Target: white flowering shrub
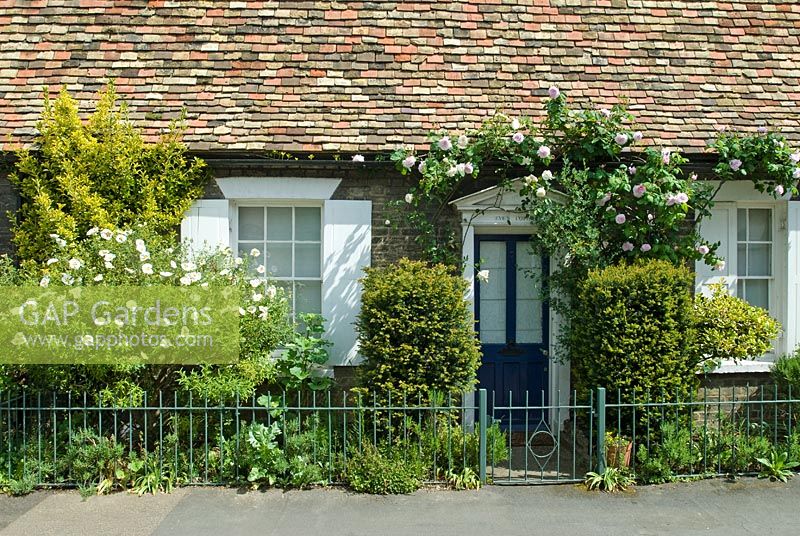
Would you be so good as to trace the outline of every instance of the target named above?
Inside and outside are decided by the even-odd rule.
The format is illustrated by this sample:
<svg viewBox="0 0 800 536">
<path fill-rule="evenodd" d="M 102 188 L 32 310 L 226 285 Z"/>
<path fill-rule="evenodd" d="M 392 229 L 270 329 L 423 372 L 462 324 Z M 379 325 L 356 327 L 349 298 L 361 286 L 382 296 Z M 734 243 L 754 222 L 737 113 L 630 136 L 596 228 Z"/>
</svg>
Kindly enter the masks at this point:
<svg viewBox="0 0 800 536">
<path fill-rule="evenodd" d="M 43 372 L 41 367 L 7 367 L 5 381 L 18 385 L 22 383 L 50 389 L 60 387 L 74 390 L 103 388 L 115 393 L 112 397 L 126 399 L 133 384 L 137 390 L 168 389 L 181 385 L 201 396 L 213 398 L 251 395 L 259 385 L 273 381 L 277 375 L 273 351 L 288 338 L 292 330 L 288 312 L 289 304 L 283 291 L 265 280 L 263 266 L 253 266 L 252 260 L 261 254 L 255 250 L 246 258 L 234 257 L 229 249 L 202 251 L 192 255 L 187 247 L 140 226 L 133 229 L 120 230 L 92 227 L 81 240 L 69 241 L 56 234 L 50 235 L 55 253 L 40 266 L 17 268 L 9 261 L 0 264 L 0 282 L 17 285 L 62 286 L 143 286 L 162 285 L 239 288 L 241 296 L 240 312 L 240 359 L 236 364 L 189 367 L 167 366 L 105 366 L 46 367 L 49 371 Z"/>
</svg>

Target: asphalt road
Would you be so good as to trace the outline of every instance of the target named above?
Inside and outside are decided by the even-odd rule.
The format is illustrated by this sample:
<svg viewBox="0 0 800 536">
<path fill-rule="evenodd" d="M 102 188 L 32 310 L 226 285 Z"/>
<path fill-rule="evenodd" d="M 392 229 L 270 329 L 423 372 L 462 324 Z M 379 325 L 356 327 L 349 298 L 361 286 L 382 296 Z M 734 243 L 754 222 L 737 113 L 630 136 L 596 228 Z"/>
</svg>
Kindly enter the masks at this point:
<svg viewBox="0 0 800 536">
<path fill-rule="evenodd" d="M 618 494 L 589 493 L 573 485 L 524 487 L 488 487 L 476 492 L 421 491 L 409 496 L 384 497 L 357 495 L 338 489 L 281 492 L 275 490 L 259 492 L 214 488 L 182 488 L 168 495 L 139 497 L 124 493 L 82 501 L 77 492 L 38 492 L 23 498 L 0 497 L 0 534 L 5 535 L 234 535 L 439 535 L 630 535 L 800 535 L 800 477 L 786 484 L 750 479 L 736 481 L 714 480 L 638 488 L 633 492 Z"/>
</svg>

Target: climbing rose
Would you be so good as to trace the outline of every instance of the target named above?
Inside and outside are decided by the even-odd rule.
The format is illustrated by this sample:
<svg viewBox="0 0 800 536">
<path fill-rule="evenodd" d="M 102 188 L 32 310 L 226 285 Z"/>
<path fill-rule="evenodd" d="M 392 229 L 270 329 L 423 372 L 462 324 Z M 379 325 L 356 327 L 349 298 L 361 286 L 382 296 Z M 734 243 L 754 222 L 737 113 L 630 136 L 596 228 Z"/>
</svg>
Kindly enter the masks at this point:
<svg viewBox="0 0 800 536">
<path fill-rule="evenodd" d="M 403 167 L 410 170 L 415 165 L 416 161 L 416 157 L 412 155 L 408 155 L 402 162 Z"/>
<path fill-rule="evenodd" d="M 365 160 L 364 156 L 359 154 L 357 154 L 352 157 L 352 161 L 356 163 L 363 163 Z"/>
<path fill-rule="evenodd" d="M 549 170 L 544 170 L 542 173 L 542 179 L 549 181 L 553 179 L 553 176 L 551 171 Z"/>
<path fill-rule="evenodd" d="M 546 191 L 544 187 L 539 187 L 536 191 L 536 195 L 538 198 L 542 198 L 546 197 Z"/>
<path fill-rule="evenodd" d="M 602 108 L 600 111 L 601 114 L 607 118 L 610 118 L 611 114 L 610 110 L 606 108 Z"/>
<path fill-rule="evenodd" d="M 479 281 L 486 283 L 488 283 L 489 279 L 489 270 L 484 269 L 477 272 L 476 277 Z"/>
<path fill-rule="evenodd" d="M 418 166 L 418 171 L 422 174 L 424 174 L 426 170 L 427 166 L 426 162 L 424 160 L 420 162 Z"/>
<path fill-rule="evenodd" d="M 474 169 L 474 167 L 472 163 L 471 162 L 467 162 L 464 166 L 464 172 L 469 175 L 473 173 Z"/>
<path fill-rule="evenodd" d="M 650 244 L 646 243 L 645 243 L 640 246 L 640 250 L 645 253 L 651 250 L 652 249 Z"/>
<path fill-rule="evenodd" d="M 616 143 L 621 146 L 625 145 L 628 141 L 628 137 L 627 134 L 622 133 L 618 133 L 614 138 Z"/>
<path fill-rule="evenodd" d="M 625 215 L 620 213 L 615 216 L 615 222 L 618 224 L 624 224 L 626 221 L 626 217 Z"/>
<path fill-rule="evenodd" d="M 551 99 L 555 99 L 559 97 L 560 93 L 560 91 L 558 87 L 553 86 L 549 88 L 548 93 Z"/>
<path fill-rule="evenodd" d="M 631 175 L 635 175 L 637 168 L 634 166 L 629 166 L 628 169 L 628 173 Z"/>
<path fill-rule="evenodd" d="M 543 145 L 538 148 L 537 154 L 539 158 L 544 159 L 549 157 L 551 153 L 550 148 L 544 145 Z"/>
<path fill-rule="evenodd" d="M 633 140 L 636 142 L 638 142 L 642 140 L 643 138 L 643 134 L 640 132 L 638 131 L 633 133 Z"/>
<path fill-rule="evenodd" d="M 469 142 L 468 138 L 467 136 L 462 134 L 458 137 L 457 144 L 458 148 L 463 149 L 464 149 L 468 146 Z"/>
<path fill-rule="evenodd" d="M 642 198 L 646 191 L 646 187 L 642 184 L 638 184 L 633 187 L 632 192 L 635 198 Z"/>
<path fill-rule="evenodd" d="M 462 175 L 462 176 L 466 174 L 466 164 L 464 163 L 459 163 L 456 165 L 456 169 L 458 173 L 458 174 Z"/>
<path fill-rule="evenodd" d="M 798 151 L 789 156 L 792 162 L 796 163 L 800 162 L 800 151 Z"/>
<path fill-rule="evenodd" d="M 413 199 L 413 194 L 409 193 L 407 193 L 404 199 L 406 203 L 412 203 Z"/>
<path fill-rule="evenodd" d="M 603 197 L 599 200 L 597 202 L 598 206 L 602 207 L 603 206 L 611 199 L 611 193 L 605 193 Z"/>
<path fill-rule="evenodd" d="M 632 251 L 634 247 L 632 243 L 627 241 L 622 244 L 622 250 L 626 252 L 628 252 Z"/>
<path fill-rule="evenodd" d="M 688 194 L 684 193 L 685 192 L 681 192 L 676 195 L 676 201 L 681 204 L 686 203 L 687 203 L 689 199 Z"/>
<path fill-rule="evenodd" d="M 760 134 L 765 134 L 767 131 L 767 127 L 765 126 L 760 126 L 759 128 L 758 126 L 757 132 Z"/>
<path fill-rule="evenodd" d="M 793 173 L 793 178 L 798 179 L 800 179 L 800 168 L 796 168 Z"/>
<path fill-rule="evenodd" d="M 662 161 L 665 165 L 669 165 L 671 157 L 671 152 L 670 150 L 665 148 L 666 149 L 662 149 Z"/>
<path fill-rule="evenodd" d="M 452 147 L 452 143 L 449 137 L 445 136 L 438 141 L 438 146 L 441 150 L 445 151 L 449 151 Z"/>
<path fill-rule="evenodd" d="M 734 171 L 738 171 L 741 167 L 742 165 L 742 161 L 738 159 L 731 159 L 729 163 L 730 168 Z"/>
<path fill-rule="evenodd" d="M 513 130 L 519 130 L 521 125 L 520 124 L 519 120 L 516 118 L 514 118 L 511 123 L 511 126 Z"/>
<path fill-rule="evenodd" d="M 512 137 L 513 141 L 517 143 L 518 144 L 522 143 L 524 140 L 524 136 L 521 132 L 516 132 Z"/>
<path fill-rule="evenodd" d="M 725 261 L 724 260 L 720 260 L 718 261 L 717 261 L 714 267 L 715 270 L 720 271 L 724 270 L 726 265 Z"/>
<path fill-rule="evenodd" d="M 696 248 L 699 254 L 704 255 L 708 254 L 710 250 L 705 244 L 701 245 Z"/>
<path fill-rule="evenodd" d="M 776 185 L 774 189 L 775 193 L 779 196 L 782 196 L 785 192 L 785 190 L 783 186 L 779 184 L 780 185 Z"/>
</svg>

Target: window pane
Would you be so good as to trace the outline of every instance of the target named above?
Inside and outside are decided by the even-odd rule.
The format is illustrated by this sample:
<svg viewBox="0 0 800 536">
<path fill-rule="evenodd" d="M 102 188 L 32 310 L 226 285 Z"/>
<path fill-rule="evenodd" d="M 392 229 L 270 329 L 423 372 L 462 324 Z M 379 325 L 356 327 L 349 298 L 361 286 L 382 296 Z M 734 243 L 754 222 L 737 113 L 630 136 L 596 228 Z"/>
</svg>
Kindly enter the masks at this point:
<svg viewBox="0 0 800 536">
<path fill-rule="evenodd" d="M 479 281 L 479 312 L 480 316 L 478 327 L 481 343 L 502 344 L 506 342 L 506 242 L 493 242 L 485 241 L 480 243 L 480 254 L 481 260 L 480 269 L 489 271 L 488 282 Z"/>
<path fill-rule="evenodd" d="M 736 296 L 741 299 L 744 299 L 745 295 L 745 281 L 744 279 L 740 279 L 737 281 L 737 285 Z"/>
<path fill-rule="evenodd" d="M 295 284 L 296 300 L 295 304 L 297 313 L 321 313 L 321 283 L 314 281 L 297 281 Z"/>
<path fill-rule="evenodd" d="M 539 343 L 543 342 L 542 323 L 541 280 L 541 258 L 530 251 L 530 244 L 526 242 L 516 242 L 516 330 L 516 343 Z"/>
<path fill-rule="evenodd" d="M 320 244 L 295 244 L 295 277 L 320 277 L 320 267 L 321 263 L 320 254 Z"/>
<path fill-rule="evenodd" d="M 747 241 L 747 209 L 737 209 L 737 241 Z"/>
<path fill-rule="evenodd" d="M 238 247 L 238 255 L 241 257 L 246 259 L 248 263 L 250 273 L 255 274 L 258 266 L 264 264 L 265 257 L 264 246 L 263 242 L 239 242 Z M 250 254 L 253 249 L 257 249 L 259 252 L 259 256 L 255 257 L 251 257 Z"/>
<path fill-rule="evenodd" d="M 749 219 L 748 223 L 749 231 L 749 241 L 771 241 L 771 210 L 767 209 L 749 209 Z"/>
<path fill-rule="evenodd" d="M 264 240 L 264 207 L 240 207 L 238 214 L 238 234 L 240 240 Z"/>
<path fill-rule="evenodd" d="M 747 275 L 747 248 L 746 244 L 738 244 L 737 249 L 737 275 L 743 276 Z"/>
<path fill-rule="evenodd" d="M 267 212 L 267 236 L 268 240 L 292 240 L 292 207 L 268 207 Z"/>
<path fill-rule="evenodd" d="M 752 276 L 771 276 L 771 245 L 765 244 L 749 244 L 747 247 L 747 275 Z"/>
<path fill-rule="evenodd" d="M 292 277 L 292 248 L 291 244 L 273 243 L 267 243 L 267 270 L 270 276 L 277 277 Z"/>
<path fill-rule="evenodd" d="M 769 285 L 767 280 L 745 280 L 745 299 L 751 304 L 758 307 L 761 307 L 767 310 L 769 309 Z"/>
<path fill-rule="evenodd" d="M 321 229 L 321 212 L 319 208 L 312 208 L 302 207 L 300 208 L 295 208 L 295 240 L 304 241 L 320 241 Z"/>
</svg>

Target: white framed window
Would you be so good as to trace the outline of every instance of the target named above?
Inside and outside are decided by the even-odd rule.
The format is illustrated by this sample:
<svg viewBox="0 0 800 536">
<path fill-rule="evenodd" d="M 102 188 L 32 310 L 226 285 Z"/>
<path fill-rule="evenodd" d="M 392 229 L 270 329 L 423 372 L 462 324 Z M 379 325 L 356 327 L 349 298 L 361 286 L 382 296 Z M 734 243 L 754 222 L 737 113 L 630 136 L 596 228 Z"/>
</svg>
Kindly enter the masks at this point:
<svg viewBox="0 0 800 536">
<path fill-rule="evenodd" d="M 760 207 L 737 207 L 736 216 L 737 223 L 736 240 L 736 295 L 754 305 L 770 311 L 774 308 L 772 295 L 774 290 L 774 260 L 773 256 L 774 246 L 774 216 L 772 208 Z"/>
<path fill-rule="evenodd" d="M 262 264 L 266 270 L 263 276 L 286 290 L 290 300 L 292 313 L 322 313 L 322 240 L 323 232 L 322 209 L 320 205 L 282 204 L 259 202 L 239 202 L 234 204 L 232 232 L 236 251 L 240 256 L 249 255 L 254 248 L 261 254 L 253 260 L 253 270 Z"/>
</svg>

